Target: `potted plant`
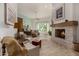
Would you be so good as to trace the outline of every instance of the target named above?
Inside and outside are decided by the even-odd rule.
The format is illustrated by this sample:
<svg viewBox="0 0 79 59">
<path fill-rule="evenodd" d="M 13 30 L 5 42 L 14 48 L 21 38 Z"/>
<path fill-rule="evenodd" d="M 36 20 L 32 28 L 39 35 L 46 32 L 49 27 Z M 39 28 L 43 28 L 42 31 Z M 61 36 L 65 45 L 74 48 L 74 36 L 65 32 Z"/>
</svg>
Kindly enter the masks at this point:
<svg viewBox="0 0 79 59">
<path fill-rule="evenodd" d="M 52 33 L 49 29 L 48 33 L 51 37 Z"/>
</svg>

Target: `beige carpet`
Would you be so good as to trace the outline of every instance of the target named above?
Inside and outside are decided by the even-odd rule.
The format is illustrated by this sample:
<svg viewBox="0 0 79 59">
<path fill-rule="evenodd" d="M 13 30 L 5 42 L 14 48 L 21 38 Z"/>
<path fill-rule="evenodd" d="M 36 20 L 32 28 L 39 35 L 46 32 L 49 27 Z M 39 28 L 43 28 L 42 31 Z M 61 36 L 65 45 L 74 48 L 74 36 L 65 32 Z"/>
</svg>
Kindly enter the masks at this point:
<svg viewBox="0 0 79 59">
<path fill-rule="evenodd" d="M 78 56 L 79 54 L 79 52 L 74 51 L 70 49 L 64 47 L 56 43 L 49 39 L 50 40 L 42 40 L 42 47 L 40 51 L 40 56 Z"/>
</svg>

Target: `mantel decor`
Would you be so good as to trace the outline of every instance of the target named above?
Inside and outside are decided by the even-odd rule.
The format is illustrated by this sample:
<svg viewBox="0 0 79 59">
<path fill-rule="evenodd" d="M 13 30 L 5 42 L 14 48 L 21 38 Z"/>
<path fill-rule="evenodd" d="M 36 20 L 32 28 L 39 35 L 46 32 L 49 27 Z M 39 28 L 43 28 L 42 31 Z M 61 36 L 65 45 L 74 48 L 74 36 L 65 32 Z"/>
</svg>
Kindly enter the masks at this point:
<svg viewBox="0 0 79 59">
<path fill-rule="evenodd" d="M 16 21 L 16 12 L 14 8 L 13 9 L 13 4 L 11 3 L 4 3 L 4 11 L 5 15 L 4 13 L 5 19 L 5 24 L 8 25 L 12 25 L 13 26 Z"/>
</svg>

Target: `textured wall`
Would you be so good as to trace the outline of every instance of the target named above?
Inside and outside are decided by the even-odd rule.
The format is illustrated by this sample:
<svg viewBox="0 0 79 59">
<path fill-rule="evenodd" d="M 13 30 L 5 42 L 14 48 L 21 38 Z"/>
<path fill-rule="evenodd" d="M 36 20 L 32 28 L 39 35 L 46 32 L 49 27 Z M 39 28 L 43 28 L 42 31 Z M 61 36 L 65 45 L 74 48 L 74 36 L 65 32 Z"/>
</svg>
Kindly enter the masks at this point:
<svg viewBox="0 0 79 59">
<path fill-rule="evenodd" d="M 0 3 L 0 37 L 3 38 L 1 37 L 8 35 L 6 34 L 11 35 L 13 36 L 15 31 L 13 27 L 11 26 L 5 26 L 4 21 L 4 4 L 2 3 Z M 15 6 L 15 4 L 11 4 L 14 6 Z M 17 11 L 15 7 L 14 7 L 16 11 Z"/>
</svg>

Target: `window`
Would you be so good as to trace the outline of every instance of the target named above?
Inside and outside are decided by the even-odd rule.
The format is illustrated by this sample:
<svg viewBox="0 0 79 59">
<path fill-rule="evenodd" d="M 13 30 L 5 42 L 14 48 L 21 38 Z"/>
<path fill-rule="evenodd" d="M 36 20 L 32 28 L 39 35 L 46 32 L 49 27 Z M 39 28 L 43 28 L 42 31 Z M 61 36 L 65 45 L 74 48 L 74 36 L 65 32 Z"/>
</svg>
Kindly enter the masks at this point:
<svg viewBox="0 0 79 59">
<path fill-rule="evenodd" d="M 37 26 L 38 31 L 41 32 L 48 32 L 49 30 L 49 23 L 38 23 Z"/>
</svg>

